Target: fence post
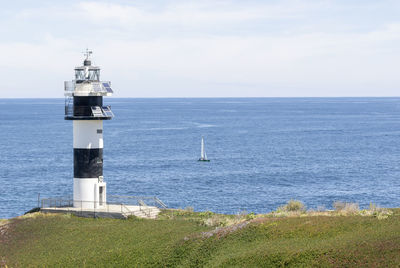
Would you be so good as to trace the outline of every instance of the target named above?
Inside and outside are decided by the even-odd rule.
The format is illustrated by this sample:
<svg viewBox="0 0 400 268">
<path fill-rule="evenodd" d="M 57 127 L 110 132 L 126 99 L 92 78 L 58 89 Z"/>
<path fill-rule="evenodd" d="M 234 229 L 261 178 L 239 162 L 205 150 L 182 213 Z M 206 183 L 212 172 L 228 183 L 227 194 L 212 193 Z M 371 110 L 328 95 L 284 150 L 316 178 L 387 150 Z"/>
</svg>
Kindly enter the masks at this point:
<svg viewBox="0 0 400 268">
<path fill-rule="evenodd" d="M 38 208 L 40 205 L 40 193 L 38 193 Z"/>
</svg>

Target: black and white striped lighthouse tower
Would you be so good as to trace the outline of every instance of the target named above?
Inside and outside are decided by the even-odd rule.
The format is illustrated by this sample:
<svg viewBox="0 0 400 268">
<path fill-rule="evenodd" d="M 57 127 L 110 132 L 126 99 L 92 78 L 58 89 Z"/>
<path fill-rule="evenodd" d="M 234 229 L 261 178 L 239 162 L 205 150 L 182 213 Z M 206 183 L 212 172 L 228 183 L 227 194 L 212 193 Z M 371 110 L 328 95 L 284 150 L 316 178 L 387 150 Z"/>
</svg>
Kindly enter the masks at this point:
<svg viewBox="0 0 400 268">
<path fill-rule="evenodd" d="M 113 92 L 110 86 L 112 82 L 106 81 L 100 81 L 100 68 L 92 65 L 90 57 L 92 52 L 86 49 L 83 65 L 75 68 L 75 80 L 65 82 L 65 120 L 73 120 L 73 139 L 74 161 L 74 174 L 73 193 L 74 207 L 91 208 L 100 208 L 106 204 L 106 184 L 103 178 L 103 120 L 109 120 L 114 116 L 111 110 L 110 106 L 103 106 L 103 96 L 111 96 Z"/>
</svg>

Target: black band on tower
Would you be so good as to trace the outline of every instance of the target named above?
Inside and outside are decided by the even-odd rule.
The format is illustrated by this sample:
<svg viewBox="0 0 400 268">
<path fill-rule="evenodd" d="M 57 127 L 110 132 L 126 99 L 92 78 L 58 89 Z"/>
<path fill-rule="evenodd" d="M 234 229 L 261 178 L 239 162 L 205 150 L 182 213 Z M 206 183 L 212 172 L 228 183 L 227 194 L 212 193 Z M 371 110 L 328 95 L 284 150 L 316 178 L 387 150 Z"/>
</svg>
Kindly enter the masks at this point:
<svg viewBox="0 0 400 268">
<path fill-rule="evenodd" d="M 103 149 L 74 149 L 74 178 L 97 178 L 103 175 Z"/>
<path fill-rule="evenodd" d="M 103 103 L 103 97 L 101 96 L 87 96 L 83 97 L 79 96 L 74 96 L 73 101 L 73 115 L 76 116 L 92 116 L 92 111 L 91 107 L 94 106 L 98 106 L 102 107 Z"/>
</svg>

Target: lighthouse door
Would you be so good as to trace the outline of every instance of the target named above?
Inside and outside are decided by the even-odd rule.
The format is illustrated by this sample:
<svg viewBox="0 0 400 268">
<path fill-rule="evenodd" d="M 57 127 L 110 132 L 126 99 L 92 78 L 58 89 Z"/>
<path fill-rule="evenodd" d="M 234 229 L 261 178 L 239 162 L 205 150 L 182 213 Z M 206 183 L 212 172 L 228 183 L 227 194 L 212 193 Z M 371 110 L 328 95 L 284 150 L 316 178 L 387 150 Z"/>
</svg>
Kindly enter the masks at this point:
<svg viewBox="0 0 400 268">
<path fill-rule="evenodd" d="M 104 186 L 100 186 L 99 189 L 99 206 L 103 206 L 104 198 Z"/>
</svg>

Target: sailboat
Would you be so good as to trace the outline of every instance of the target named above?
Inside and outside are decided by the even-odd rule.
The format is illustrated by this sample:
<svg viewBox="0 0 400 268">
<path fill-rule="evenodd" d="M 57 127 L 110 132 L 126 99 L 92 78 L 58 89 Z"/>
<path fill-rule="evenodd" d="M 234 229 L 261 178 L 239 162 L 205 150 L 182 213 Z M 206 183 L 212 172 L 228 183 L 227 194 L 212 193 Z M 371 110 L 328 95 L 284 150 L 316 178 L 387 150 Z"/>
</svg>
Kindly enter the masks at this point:
<svg viewBox="0 0 400 268">
<path fill-rule="evenodd" d="M 205 150 L 205 146 L 204 139 L 202 136 L 201 143 L 201 156 L 198 161 L 206 162 L 210 162 L 211 161 L 207 159 L 207 156 Z"/>
</svg>

